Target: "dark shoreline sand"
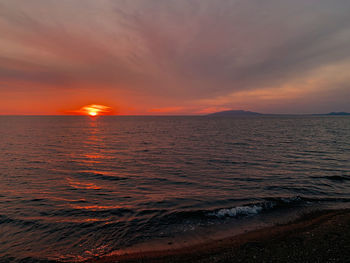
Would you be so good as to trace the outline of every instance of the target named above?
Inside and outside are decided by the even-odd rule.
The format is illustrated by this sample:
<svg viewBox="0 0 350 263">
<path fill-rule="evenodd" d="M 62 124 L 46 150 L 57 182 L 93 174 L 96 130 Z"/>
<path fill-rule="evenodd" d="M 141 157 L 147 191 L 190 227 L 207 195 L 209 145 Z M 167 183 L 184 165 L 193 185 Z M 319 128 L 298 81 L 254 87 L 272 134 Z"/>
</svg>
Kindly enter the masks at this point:
<svg viewBox="0 0 350 263">
<path fill-rule="evenodd" d="M 350 209 L 342 210 L 331 210 L 314 212 L 307 214 L 292 222 L 249 232 L 225 239 L 187 247 L 180 249 L 146 252 L 104 257 L 99 259 L 90 260 L 89 262 L 94 263 L 119 262 L 119 263 L 134 262 L 226 262 L 350 262 Z"/>
</svg>

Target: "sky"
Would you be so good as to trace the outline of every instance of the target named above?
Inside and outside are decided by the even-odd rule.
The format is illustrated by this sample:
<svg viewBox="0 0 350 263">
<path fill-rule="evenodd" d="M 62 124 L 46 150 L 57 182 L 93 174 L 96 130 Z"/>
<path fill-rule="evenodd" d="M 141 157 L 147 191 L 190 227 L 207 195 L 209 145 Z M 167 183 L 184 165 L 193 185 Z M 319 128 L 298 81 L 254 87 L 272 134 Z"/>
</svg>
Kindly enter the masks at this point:
<svg viewBox="0 0 350 263">
<path fill-rule="evenodd" d="M 85 105 L 99 104 L 109 106 L 115 114 L 127 115 L 188 114 L 202 114 L 229 109 L 258 111 L 264 113 L 324 113 L 332 111 L 350 111 L 350 0 L 153 0 L 0 0 L 0 114 L 67 114 L 77 111 Z"/>
</svg>

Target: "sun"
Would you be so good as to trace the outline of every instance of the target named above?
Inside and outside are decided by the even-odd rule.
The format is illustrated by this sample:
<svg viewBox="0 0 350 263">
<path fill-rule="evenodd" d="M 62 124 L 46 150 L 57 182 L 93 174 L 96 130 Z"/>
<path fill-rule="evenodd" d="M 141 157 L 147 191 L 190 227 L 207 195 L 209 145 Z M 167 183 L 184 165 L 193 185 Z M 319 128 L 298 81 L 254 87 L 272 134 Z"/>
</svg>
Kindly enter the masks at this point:
<svg viewBox="0 0 350 263">
<path fill-rule="evenodd" d="M 93 117 L 98 115 L 99 114 L 95 111 L 91 111 L 87 113 L 89 114 L 89 115 Z"/>
</svg>

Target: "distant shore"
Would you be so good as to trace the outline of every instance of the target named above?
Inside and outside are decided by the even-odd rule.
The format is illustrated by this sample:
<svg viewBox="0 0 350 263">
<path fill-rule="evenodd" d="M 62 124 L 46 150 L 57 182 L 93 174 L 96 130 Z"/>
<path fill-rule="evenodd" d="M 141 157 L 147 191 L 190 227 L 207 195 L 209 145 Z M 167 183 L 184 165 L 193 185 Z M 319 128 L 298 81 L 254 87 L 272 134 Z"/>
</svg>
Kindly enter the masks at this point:
<svg viewBox="0 0 350 263">
<path fill-rule="evenodd" d="M 203 262 L 207 263 L 212 262 L 350 262 L 350 209 L 345 210 L 330 210 L 314 212 L 307 214 L 292 222 L 249 232 L 232 237 L 193 246 L 170 250 L 144 252 L 105 257 L 88 261 L 91 263 L 100 263 L 115 262 L 124 263 L 141 262 L 145 263 L 152 262 Z"/>
</svg>

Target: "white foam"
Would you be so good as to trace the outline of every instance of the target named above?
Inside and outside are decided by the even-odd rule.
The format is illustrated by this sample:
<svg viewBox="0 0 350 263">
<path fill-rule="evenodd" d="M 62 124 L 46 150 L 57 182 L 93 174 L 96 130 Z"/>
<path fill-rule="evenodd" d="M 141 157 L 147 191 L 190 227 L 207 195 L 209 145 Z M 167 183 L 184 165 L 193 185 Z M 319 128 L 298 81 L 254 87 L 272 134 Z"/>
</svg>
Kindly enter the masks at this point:
<svg viewBox="0 0 350 263">
<path fill-rule="evenodd" d="M 215 212 L 210 214 L 221 218 L 224 217 L 228 216 L 231 217 L 235 217 L 239 215 L 252 215 L 257 214 L 263 210 L 263 207 L 260 205 L 255 205 L 251 206 L 242 206 L 236 207 L 229 209 L 221 209 Z"/>
<path fill-rule="evenodd" d="M 281 199 L 282 201 L 286 203 L 290 203 L 294 202 L 301 201 L 301 200 L 300 196 L 294 196 L 296 197 L 282 198 Z"/>
</svg>

